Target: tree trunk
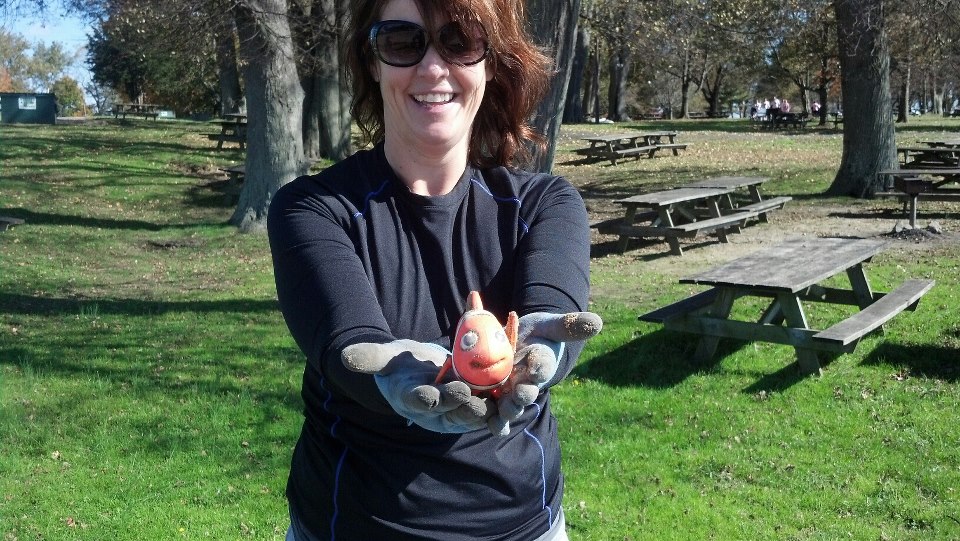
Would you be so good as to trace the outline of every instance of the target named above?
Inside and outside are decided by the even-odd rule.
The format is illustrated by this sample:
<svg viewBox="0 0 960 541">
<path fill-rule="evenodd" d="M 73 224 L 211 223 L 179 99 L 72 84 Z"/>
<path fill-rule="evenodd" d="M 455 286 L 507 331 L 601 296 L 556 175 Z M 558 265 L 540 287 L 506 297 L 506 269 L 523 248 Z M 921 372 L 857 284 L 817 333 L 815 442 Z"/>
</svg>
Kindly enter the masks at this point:
<svg viewBox="0 0 960 541">
<path fill-rule="evenodd" d="M 843 148 L 840 167 L 834 180 L 827 191 L 827 195 L 845 195 L 857 197 L 869 197 L 882 188 L 882 181 L 876 177 L 879 170 L 897 167 L 897 161 L 889 82 L 889 45 L 883 19 L 883 0 L 835 0 L 834 6 L 838 25 L 838 47 L 840 56 L 842 100 L 844 119 Z"/>
<path fill-rule="evenodd" d="M 560 129 L 573 55 L 573 51 L 580 7 L 580 0 L 526 0 L 527 12 L 530 17 L 531 33 L 541 46 L 554 54 L 553 70 L 554 76 L 547 94 L 535 113 L 533 124 L 547 139 L 547 148 L 543 151 L 535 151 L 531 165 L 532 170 L 538 172 L 551 172 L 556 148 L 556 139 Z"/>
<path fill-rule="evenodd" d="M 608 113 L 607 118 L 615 122 L 629 121 L 626 104 L 627 89 L 631 58 L 629 47 L 621 46 L 611 54 L 608 69 L 609 78 L 608 97 Z"/>
<path fill-rule="evenodd" d="M 344 94 L 348 93 L 346 84 L 341 78 L 338 48 L 341 39 L 347 4 L 347 0 L 321 0 L 315 13 L 315 19 L 320 28 L 319 37 L 315 93 L 319 117 L 319 155 L 337 161 L 348 156 L 350 152 L 350 113 L 342 110 L 344 103 L 349 103 L 349 98 L 344 99 Z"/>
<path fill-rule="evenodd" d="M 218 69 L 221 115 L 244 112 L 243 93 L 240 83 L 238 61 L 235 40 L 236 35 L 234 22 L 229 13 L 224 13 L 216 32 L 216 57 Z"/>
<path fill-rule="evenodd" d="M 244 181 L 237 207 L 229 222 L 244 232 L 265 230 L 265 223 L 270 200 L 278 188 L 303 173 L 304 167 L 301 124 L 303 95 L 294 60 L 294 51 L 285 0 L 247 0 L 244 4 L 236 5 L 235 9 L 241 54 L 245 62 L 243 71 L 248 111 L 247 146 Z"/>
<path fill-rule="evenodd" d="M 599 40 L 595 39 L 593 52 L 589 55 L 589 77 L 587 89 L 584 93 L 584 110 L 589 116 L 593 118 L 594 123 L 599 123 L 600 115 L 600 98 L 599 94 L 600 78 L 599 68 L 600 54 Z"/>
<path fill-rule="evenodd" d="M 584 84 L 587 65 L 589 61 L 590 51 L 589 47 L 590 39 L 590 31 L 584 26 L 580 26 L 577 31 L 576 44 L 571 66 L 570 79 L 566 93 L 563 117 L 563 123 L 582 123 L 586 114 L 583 105 L 585 101 Z"/>
<path fill-rule="evenodd" d="M 302 139 L 304 158 L 309 161 L 315 161 L 321 157 L 321 146 L 320 125 L 322 124 L 320 102 L 319 76 L 314 72 L 301 77 L 301 86 L 304 92 L 304 97 L 302 111 Z"/>
</svg>

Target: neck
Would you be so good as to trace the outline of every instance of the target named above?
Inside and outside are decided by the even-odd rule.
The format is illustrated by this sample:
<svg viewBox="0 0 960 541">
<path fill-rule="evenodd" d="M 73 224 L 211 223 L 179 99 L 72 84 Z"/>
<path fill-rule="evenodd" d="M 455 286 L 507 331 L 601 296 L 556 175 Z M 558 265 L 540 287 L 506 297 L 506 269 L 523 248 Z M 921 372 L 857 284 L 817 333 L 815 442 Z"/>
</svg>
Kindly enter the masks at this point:
<svg viewBox="0 0 960 541">
<path fill-rule="evenodd" d="M 453 190 L 467 166 L 467 151 L 465 145 L 458 145 L 452 148 L 420 148 L 388 137 L 383 146 L 386 158 L 394 171 L 411 192 L 421 195 L 433 196 L 446 194 Z"/>
</svg>

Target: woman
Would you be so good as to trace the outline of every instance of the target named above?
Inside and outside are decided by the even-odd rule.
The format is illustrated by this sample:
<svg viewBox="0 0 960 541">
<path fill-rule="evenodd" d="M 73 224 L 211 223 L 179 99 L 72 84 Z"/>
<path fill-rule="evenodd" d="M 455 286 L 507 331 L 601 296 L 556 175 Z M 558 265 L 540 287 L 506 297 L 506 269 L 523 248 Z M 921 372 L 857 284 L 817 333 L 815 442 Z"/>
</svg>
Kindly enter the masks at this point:
<svg viewBox="0 0 960 541">
<path fill-rule="evenodd" d="M 586 335 L 558 333 L 557 315 L 584 310 L 588 298 L 589 236 L 585 207 L 576 190 L 562 178 L 524 172 L 510 167 L 526 156 L 527 144 L 540 141 L 526 122 L 546 89 L 548 61 L 524 34 L 522 0 L 364 0 L 356 2 L 345 54 L 354 87 L 353 116 L 374 145 L 312 177 L 301 177 L 280 189 L 272 202 L 268 220 L 280 308 L 295 340 L 307 356 L 302 392 L 306 418 L 294 452 L 287 490 L 291 516 L 290 540 L 565 540 L 559 446 L 548 390 L 571 371 Z M 511 309 L 521 314 L 521 341 L 516 357 L 517 366 L 502 397 L 474 396 L 461 381 L 434 383 L 456 326 L 470 291 L 479 291 L 484 307 L 503 321 Z"/>
</svg>

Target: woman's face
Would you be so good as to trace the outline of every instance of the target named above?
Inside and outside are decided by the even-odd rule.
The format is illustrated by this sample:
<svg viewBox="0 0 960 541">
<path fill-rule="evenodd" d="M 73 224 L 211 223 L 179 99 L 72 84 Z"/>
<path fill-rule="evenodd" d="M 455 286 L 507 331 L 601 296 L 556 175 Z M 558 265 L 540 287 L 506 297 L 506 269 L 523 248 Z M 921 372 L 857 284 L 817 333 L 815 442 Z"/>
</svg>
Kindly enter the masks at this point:
<svg viewBox="0 0 960 541">
<path fill-rule="evenodd" d="M 438 53 L 432 42 L 424 57 L 418 64 L 408 67 L 394 67 L 377 60 L 373 67 L 373 76 L 379 82 L 384 105 L 385 138 L 388 145 L 417 146 L 422 153 L 446 153 L 454 149 L 467 153 L 472 124 L 484 95 L 486 81 L 491 79 L 486 60 L 470 66 L 460 66 L 446 62 Z M 389 0 L 381 15 L 381 20 L 397 20 L 413 22 L 422 27 L 425 23 L 414 0 Z M 437 28 L 433 28 L 430 35 L 435 35 Z M 441 20 L 436 23 L 441 26 L 446 22 Z"/>
</svg>

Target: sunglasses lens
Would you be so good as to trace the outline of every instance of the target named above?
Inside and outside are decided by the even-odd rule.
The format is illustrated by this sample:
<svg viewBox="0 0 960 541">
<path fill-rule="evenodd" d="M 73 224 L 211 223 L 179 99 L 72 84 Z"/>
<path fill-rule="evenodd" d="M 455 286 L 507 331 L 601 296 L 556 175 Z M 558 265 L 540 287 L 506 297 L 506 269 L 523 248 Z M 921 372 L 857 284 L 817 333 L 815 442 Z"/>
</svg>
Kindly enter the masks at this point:
<svg viewBox="0 0 960 541">
<path fill-rule="evenodd" d="M 371 39 L 375 54 L 384 63 L 398 67 L 407 67 L 415 65 L 424 58 L 430 41 L 425 29 L 414 23 L 405 21 L 382 21 L 371 28 Z M 440 28 L 436 35 L 435 45 L 441 57 L 448 62 L 458 65 L 470 65 L 477 64 L 486 57 L 488 49 L 485 32 L 480 24 L 466 25 L 458 23 L 448 23 Z"/>
<path fill-rule="evenodd" d="M 438 45 L 442 56 L 447 60 L 455 64 L 470 65 L 480 62 L 487 55 L 487 44 L 483 30 L 479 25 L 465 26 L 454 22 L 441 27 L 437 36 Z"/>
<path fill-rule="evenodd" d="M 377 55 L 384 63 L 395 66 L 403 67 L 415 65 L 424 57 L 427 47 L 427 37 L 424 29 L 412 23 L 394 22 L 389 22 L 378 26 L 375 30 L 374 38 Z"/>
</svg>

